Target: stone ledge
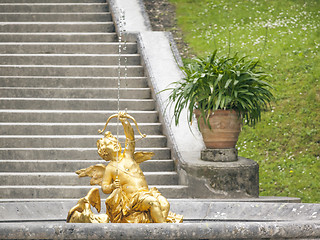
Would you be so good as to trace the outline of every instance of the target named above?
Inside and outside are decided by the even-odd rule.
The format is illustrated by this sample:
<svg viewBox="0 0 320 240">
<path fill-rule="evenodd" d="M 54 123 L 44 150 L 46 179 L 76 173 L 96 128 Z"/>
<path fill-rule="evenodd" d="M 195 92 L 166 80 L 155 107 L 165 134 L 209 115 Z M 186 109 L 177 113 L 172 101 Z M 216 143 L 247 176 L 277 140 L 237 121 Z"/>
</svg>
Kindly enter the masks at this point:
<svg viewBox="0 0 320 240">
<path fill-rule="evenodd" d="M 23 223 L 25 224 L 10 223 L 0 224 L 0 238 L 3 239 L 264 239 L 268 238 L 277 239 L 287 239 L 320 238 L 320 222 L 302 221 L 298 222 L 230 222 L 209 222 L 193 223 L 171 224 L 88 224 L 84 223 L 80 224 L 54 223 Z"/>
<path fill-rule="evenodd" d="M 307 238 L 316 239 L 320 238 L 320 204 L 288 203 L 235 202 L 217 202 L 204 199 L 170 199 L 171 211 L 184 215 L 186 223 L 176 224 L 85 224 L 64 223 L 67 212 L 78 200 L 73 200 L 57 202 L 0 202 L 0 239 L 267 239 L 303 239 Z"/>
<path fill-rule="evenodd" d="M 215 162 L 198 160 L 190 161 L 178 161 L 178 173 L 180 177 L 181 183 L 189 186 L 191 196 L 203 198 L 257 198 L 259 195 L 259 165 L 253 160 L 241 157 L 238 157 L 238 161 L 232 162 Z"/>
<path fill-rule="evenodd" d="M 203 199 L 169 199 L 171 212 L 184 215 L 185 222 L 210 221 L 237 221 L 241 222 L 260 221 L 320 221 L 320 204 L 300 203 L 288 203 L 280 202 L 276 203 L 268 202 L 232 202 L 230 198 L 226 202 Z M 69 210 L 76 205 L 78 199 L 71 200 L 44 202 L 0 202 L 0 222 L 27 222 L 54 221 L 65 222 Z M 104 201 L 100 202 L 102 207 L 101 214 L 106 212 Z"/>
</svg>

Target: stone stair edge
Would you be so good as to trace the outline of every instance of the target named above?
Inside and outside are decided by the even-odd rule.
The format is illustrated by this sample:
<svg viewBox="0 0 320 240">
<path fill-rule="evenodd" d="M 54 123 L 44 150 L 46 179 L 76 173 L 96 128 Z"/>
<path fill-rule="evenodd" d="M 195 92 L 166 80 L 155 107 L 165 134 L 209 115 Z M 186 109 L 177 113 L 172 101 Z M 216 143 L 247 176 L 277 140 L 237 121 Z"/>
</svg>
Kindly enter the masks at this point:
<svg viewBox="0 0 320 240">
<path fill-rule="evenodd" d="M 52 79 L 65 80 L 63 79 L 72 80 L 116 80 L 119 78 L 110 76 L 109 77 L 105 77 L 101 76 L 102 77 L 88 76 L 17 76 L 19 75 L 15 76 L 7 75 L 9 76 L 2 75 L 4 76 L 0 76 L 0 80 L 9 79 L 24 79 L 28 80 L 33 79 L 44 79 L 42 80 Z M 129 80 L 144 80 L 148 77 L 144 76 L 139 76 L 123 77 L 123 75 L 120 79 L 120 81 Z"/>
<path fill-rule="evenodd" d="M 0 148 L 0 151 L 14 150 L 29 151 L 42 151 L 51 150 L 64 151 L 68 150 L 73 151 L 85 151 L 96 150 L 96 148 L 90 147 L 80 148 L 82 147 L 60 147 L 62 148 L 56 147 L 50 148 L 46 147 L 42 148 L 32 147 L 28 147 L 26 148 Z M 172 150 L 168 147 L 144 147 L 142 148 L 136 148 L 136 151 L 148 151 L 165 150 Z"/>
<path fill-rule="evenodd" d="M 95 134 L 89 135 L 79 135 L 71 134 L 73 135 L 68 134 L 64 135 L 55 135 L 51 134 L 45 135 L 46 134 L 38 135 L 29 135 L 31 134 L 25 135 L 18 134 L 16 135 L 0 135 L 0 139 L 3 138 L 3 139 L 8 138 L 18 138 L 16 139 L 23 138 L 70 138 L 72 139 L 77 138 L 75 139 L 82 138 L 100 138 L 104 136 L 102 135 Z M 146 136 L 145 139 L 152 138 L 165 138 L 166 136 L 162 134 L 150 134 Z M 137 134 L 135 135 L 136 141 L 142 138 L 141 137 L 141 136 Z M 125 137 L 125 135 L 121 134 L 120 133 L 118 137 L 124 139 Z"/>
<path fill-rule="evenodd" d="M 0 88 L 0 95 L 2 95 L 2 98 L 20 98 L 20 96 L 24 95 L 23 98 L 46 98 L 50 97 L 54 100 L 58 98 L 71 99 L 79 99 L 83 98 L 98 99 L 117 99 L 118 94 L 117 89 L 103 88 L 80 88 L 76 89 L 68 88 L 35 88 L 31 89 L 23 88 L 13 88 L 8 87 L 4 88 Z M 151 91 L 149 88 L 135 88 L 119 91 L 120 99 L 150 99 Z"/>
<path fill-rule="evenodd" d="M 17 33 L 15 32 L 0 32 L 0 41 L 3 43 L 13 43 L 13 42 L 22 44 L 28 42 L 52 42 L 56 43 L 63 42 L 94 42 L 98 43 L 109 42 L 114 42 L 118 41 L 118 35 L 114 32 L 105 32 L 107 33 L 99 32 L 88 32 L 90 33 L 82 32 L 32 32 L 34 33 L 22 32 Z M 134 41 L 126 41 L 128 42 L 132 42 Z"/>
<path fill-rule="evenodd" d="M 27 45 L 54 45 L 52 46 L 59 45 L 76 45 L 80 46 L 81 45 L 86 46 L 90 45 L 93 46 L 98 45 L 103 46 L 107 46 L 109 45 L 118 47 L 120 43 L 116 42 L 21 42 L 0 42 L 0 46 L 2 45 L 6 45 L 10 46 L 11 45 L 15 46 L 16 45 L 20 46 Z M 135 45 L 138 43 L 134 42 L 129 42 L 125 43 L 120 44 L 122 45 Z M 99 32 L 95 33 L 96 32 L 91 32 L 95 34 L 100 34 Z M 73 34 L 79 34 L 74 32 L 73 32 Z M 50 32 L 45 33 L 48 34 L 50 34 Z M 63 32 L 67 34 L 69 33 L 67 32 Z M 23 33 L 21 32 L 21 34 L 25 34 Z M 52 32 L 52 34 L 56 34 L 54 33 Z"/>
<path fill-rule="evenodd" d="M 110 161 L 106 161 L 98 157 L 94 159 L 61 159 L 57 160 L 53 159 L 2 159 L 0 160 L 0 164 L 11 163 L 32 163 L 47 164 L 54 163 L 61 164 L 66 163 L 70 164 L 74 163 L 78 163 L 85 164 L 83 163 L 94 164 L 103 164 L 107 165 Z M 167 159 L 154 159 L 152 158 L 139 164 L 142 164 L 154 162 L 165 162 L 169 163 L 175 161 L 171 158 Z M 13 171 L 11 172 L 15 172 L 17 171 Z M 44 171 L 40 171 L 38 172 L 42 172 Z M 51 171 L 54 172 L 56 171 Z"/>
<path fill-rule="evenodd" d="M 93 186 L 88 185 L 86 186 L 79 185 L 77 186 L 55 185 L 29 185 L 13 186 L 0 186 L 0 192 L 1 194 L 0 198 L 8 199 L 8 194 L 10 194 L 13 199 L 18 198 L 33 198 L 31 197 L 40 198 L 70 198 L 70 194 L 76 198 L 80 198 L 85 196 L 89 190 L 93 188 Z M 149 189 L 155 187 L 165 196 L 172 198 L 182 198 L 187 196 L 188 186 L 184 185 L 160 185 L 149 185 Z M 101 186 L 94 186 L 94 188 L 97 188 L 101 190 Z"/>
<path fill-rule="evenodd" d="M 110 114 L 114 114 L 118 112 L 115 110 L 83 110 L 85 109 L 79 110 L 60 110 L 40 109 L 0 109 L 0 113 L 8 112 L 11 113 L 22 113 L 20 112 L 29 113 L 95 113 Z M 154 113 L 158 113 L 158 111 L 154 110 L 150 110 L 146 111 L 142 110 L 129 110 L 131 111 L 127 111 L 127 113 L 135 114 Z"/>
<path fill-rule="evenodd" d="M 40 68 L 38 69 L 46 68 L 53 69 L 55 68 L 60 69 L 58 68 L 65 69 L 80 69 L 84 68 L 91 69 L 99 69 L 114 70 L 114 69 L 118 70 L 118 65 L 57 65 L 22 65 L 24 64 L 18 65 L 1 65 L 0 63 L 0 68 L 6 69 L 11 68 Z M 142 69 L 143 67 L 144 66 L 136 65 L 132 66 L 128 65 L 129 66 L 122 66 L 119 68 L 123 69 L 127 68 L 129 70 L 127 71 L 138 69 Z M 26 75 L 29 76 L 34 76 L 32 75 Z M 127 77 L 131 77 L 130 75 Z M 35 75 L 38 76 L 40 75 Z"/>
<path fill-rule="evenodd" d="M 61 15 L 79 15 L 77 14 L 86 15 L 109 15 L 112 13 L 110 12 L 0 12 L 0 16 L 3 15 Z M 9 21 L 3 21 L 6 22 L 11 22 Z M 1 1 L 0 4 L 1 6 Z M 84 22 L 86 22 L 85 20 Z"/>
<path fill-rule="evenodd" d="M 26 32 L 24 31 L 31 32 L 62 32 L 60 31 L 69 32 L 114 32 L 114 24 L 111 22 L 55 22 L 28 22 L 30 23 L 22 22 L 1 22 L 0 27 L 0 32 Z"/>
<path fill-rule="evenodd" d="M 47 3 L 51 2 L 52 3 L 64 2 L 65 3 L 69 2 L 72 3 L 85 3 L 83 2 L 92 3 L 106 3 L 106 0 L 0 0 L 0 3 L 13 3 L 11 2 L 18 3 L 39 3 L 43 2 Z"/>
<path fill-rule="evenodd" d="M 115 32 L 0 32 L 0 37 L 4 35 L 34 35 L 38 36 L 43 35 L 116 35 L 117 37 L 117 33 Z M 47 43 L 45 40 L 43 43 Z M 7 42 L 10 43 L 15 43 L 13 42 Z M 114 42 L 116 41 L 111 41 Z M 133 42 L 135 41 L 130 41 Z M 24 43 L 23 41 L 22 44 Z M 67 41 L 66 43 L 68 43 Z"/>
<path fill-rule="evenodd" d="M 38 160 L 0 160 L 0 167 L 2 168 L 2 172 L 68 172 L 73 173 L 78 170 L 86 168 L 90 166 L 100 164 L 106 165 L 110 163 L 103 160 L 97 160 L 98 158 L 94 160 Z M 155 160 L 154 158 L 140 164 L 142 171 L 145 172 L 160 172 L 164 171 L 168 172 L 175 171 L 174 161 L 171 159 L 163 159 Z"/>
<path fill-rule="evenodd" d="M 98 155 L 96 147 L 88 148 L 81 148 L 77 147 L 71 148 L 54 148 L 0 148 L 0 160 L 4 159 L 5 160 L 17 160 L 30 159 L 41 160 L 46 159 L 51 160 L 55 160 L 59 161 L 60 158 L 64 160 L 68 159 L 73 160 L 79 159 L 86 160 L 94 160 L 99 159 L 99 155 Z M 163 159 L 171 159 L 171 149 L 168 147 L 154 147 L 150 148 L 144 147 L 143 148 L 137 147 L 136 150 L 137 151 L 153 152 L 155 154 L 152 158 L 156 160 Z"/>
<path fill-rule="evenodd" d="M 27 52 L 26 54 L 13 55 L 9 54 L 4 55 L 0 55 L 1 66 L 16 66 L 20 65 L 23 66 L 27 65 L 32 67 L 35 66 L 60 66 L 67 64 L 71 67 L 74 66 L 111 66 L 115 66 L 119 67 L 119 58 L 121 63 L 129 68 L 129 66 L 137 66 L 141 65 L 141 59 L 140 55 L 136 54 L 129 55 L 124 55 L 120 56 L 115 54 L 110 55 L 104 54 L 95 54 L 97 55 L 89 54 L 77 54 L 75 55 L 71 53 L 70 54 L 58 55 L 43 54 L 35 55 L 30 56 Z"/>
<path fill-rule="evenodd" d="M 13 100 L 11 101 L 18 100 L 28 100 L 33 101 L 31 100 L 37 101 L 42 100 L 47 101 L 50 99 L 53 101 L 93 101 L 108 101 L 106 100 L 114 101 L 118 99 L 114 98 L 98 98 L 94 99 L 90 98 L 45 98 L 27 97 L 20 97 L 22 98 L 14 97 L 0 97 L 0 100 Z M 151 102 L 155 101 L 152 99 L 120 99 L 120 103 L 122 101 L 129 101 L 127 102 L 134 101 Z"/>
<path fill-rule="evenodd" d="M 8 188 L 17 189 L 21 188 L 24 189 L 28 189 L 26 188 L 33 189 L 31 188 L 40 189 L 50 189 L 48 188 L 57 189 L 87 189 L 92 188 L 92 185 L 84 185 L 86 186 L 80 185 L 75 186 L 69 185 L 7 185 L 1 186 L 0 184 L 0 190 L 5 189 L 10 189 Z M 179 184 L 171 185 L 156 185 L 152 184 L 154 185 L 149 185 L 149 188 L 155 187 L 161 189 L 159 188 L 166 189 L 171 189 L 169 188 L 178 189 L 185 189 L 189 187 L 186 185 L 177 185 Z M 95 187 L 100 189 L 102 187 L 98 186 L 95 186 Z M 0 198 L 1 200 L 1 196 L 0 194 Z"/>
<path fill-rule="evenodd" d="M 300 199 L 295 197 L 270 196 L 260 196 L 257 198 L 195 198 L 189 197 L 176 199 L 174 198 L 166 198 L 170 202 L 175 202 L 178 204 L 182 202 L 201 203 L 214 203 L 212 204 L 219 203 L 242 203 L 244 202 L 248 204 L 257 203 L 265 203 L 269 204 L 280 203 L 299 203 L 308 205 L 313 203 L 301 203 Z M 0 203 L 16 204 L 14 202 L 38 202 L 36 203 L 45 202 L 56 202 L 61 203 L 78 201 L 78 198 L 60 198 L 62 199 L 57 198 L 53 199 L 54 198 L 35 198 L 37 199 L 31 198 L 24 199 L 18 198 L 10 199 L 0 198 Z M 105 203 L 106 198 L 101 198 L 101 204 Z"/>
<path fill-rule="evenodd" d="M 102 101 L 115 101 L 118 99 L 114 98 L 93 98 L 95 99 L 89 98 L 45 98 L 27 97 L 20 97 L 22 98 L 14 97 L 0 97 L 0 100 L 6 100 L 13 101 L 17 100 L 18 101 L 22 100 L 29 101 L 66 101 L 64 102 L 73 101 L 77 102 L 86 101 L 92 102 L 95 101 L 99 102 Z M 154 102 L 154 100 L 152 99 L 140 99 L 136 98 L 138 99 L 120 99 L 120 102 L 132 102 L 139 101 L 147 103 L 148 102 Z"/>
<path fill-rule="evenodd" d="M 48 176 L 73 176 L 77 177 L 78 176 L 75 172 L 0 172 L 0 177 L 13 176 L 11 177 L 20 176 L 43 176 L 43 177 Z M 144 175 L 149 176 L 155 176 L 160 175 L 158 176 L 165 175 L 177 175 L 177 172 L 173 171 L 163 171 L 159 172 L 155 171 L 148 171 L 144 172 Z M 12 186 L 18 186 L 19 184 L 15 185 Z M 90 180 L 90 178 L 88 177 L 86 178 Z"/>
<path fill-rule="evenodd" d="M 69 89 L 74 90 L 117 90 L 117 88 L 113 87 L 74 87 L 76 88 L 68 87 L 70 88 L 62 87 L 0 87 L 0 90 L 15 90 L 13 89 L 20 90 L 71 90 Z M 148 90 L 151 88 L 147 87 L 139 87 L 135 88 L 129 87 L 124 89 L 122 88 L 121 87 L 120 91 L 124 91 L 141 90 Z"/>
<path fill-rule="evenodd" d="M 0 165 L 2 168 L 2 172 L 71 172 L 73 173 L 77 170 L 89 167 L 90 166 L 100 164 L 106 165 L 110 163 L 103 160 L 97 160 L 98 158 L 94 160 L 31 160 L 1 160 Z M 174 163 L 173 159 L 151 159 L 140 164 L 142 170 L 148 172 L 153 171 L 157 172 L 166 171 L 166 172 L 175 171 Z"/>
<path fill-rule="evenodd" d="M 57 6 L 69 5 L 73 6 L 75 5 L 86 6 L 90 5 L 105 6 L 109 4 L 107 2 L 101 3 L 81 2 L 83 1 L 75 2 L 67 2 L 69 1 L 63 2 L 46 2 L 46 1 L 39 3 L 40 2 L 20 3 L 3 3 L 1 0 L 0 2 L 0 6 L 3 5 L 3 6 L 8 5 L 18 6 L 25 5 L 29 6 L 29 5 L 33 6 L 37 6 L 37 5 L 41 6 L 45 5 L 43 6 L 54 6 L 59 5 Z"/>
<path fill-rule="evenodd" d="M 57 57 L 55 56 L 64 57 L 82 57 L 80 56 L 89 57 L 96 57 L 94 56 L 103 57 L 103 56 L 110 57 L 119 57 L 119 54 L 111 53 L 104 53 L 100 54 L 90 53 L 61 53 L 63 54 L 55 53 L 3 53 L 5 54 L 0 53 L 0 57 L 19 57 L 23 56 L 28 57 Z M 121 57 L 134 57 L 141 56 L 140 54 L 136 53 L 124 53 L 126 54 L 121 54 Z M 18 65 L 20 64 L 15 64 Z"/>
<path fill-rule="evenodd" d="M 46 122 L 48 123 L 42 122 L 37 123 L 35 122 L 0 122 L 0 126 L 13 126 L 11 125 L 17 126 L 22 125 L 35 126 L 95 126 L 99 127 L 104 126 L 105 122 L 98 122 L 86 123 L 62 122 L 63 123 L 55 122 Z M 163 125 L 159 122 L 150 122 L 152 123 L 144 122 L 140 122 L 139 125 L 144 126 L 160 126 Z M 109 126 L 117 126 L 117 123 L 110 123 L 112 122 L 108 123 Z M 134 123 L 131 123 L 132 126 L 134 126 Z"/>
<path fill-rule="evenodd" d="M 5 159 L 1 159 L 0 163 L 38 163 L 42 164 L 53 163 L 77 163 L 99 164 L 105 164 L 105 165 L 109 163 L 109 161 L 107 161 L 100 159 L 85 160 L 81 159 L 62 159 L 56 160 L 46 159 L 40 160 L 42 159 L 29 159 L 15 160 Z M 175 161 L 172 159 L 151 159 L 142 163 L 141 164 L 153 162 L 170 162 Z"/>
<path fill-rule="evenodd" d="M 71 54 L 76 52 L 79 53 L 95 53 L 100 54 L 104 53 L 108 54 L 110 53 L 114 53 L 118 54 L 119 45 L 114 42 L 105 43 L 103 42 L 74 42 L 70 43 L 62 42 L 26 42 L 22 44 L 19 42 L 0 43 L 0 51 L 7 54 L 16 53 L 23 53 L 21 54 L 32 53 L 34 54 L 39 53 L 66 53 Z M 126 45 L 126 51 L 123 51 L 122 54 L 127 53 L 137 53 L 137 44 L 133 42 L 128 42 Z M 5 72 L 1 75 L 8 76 L 16 76 L 22 74 L 6 74 Z M 34 74 L 32 75 L 47 76 L 51 76 L 49 75 Z M 102 77 L 106 75 L 97 76 L 93 74 L 92 77 Z M 60 76 L 65 76 L 64 74 Z M 111 77 L 116 77 L 115 75 Z M 77 75 L 74 75 L 75 78 Z"/>
<path fill-rule="evenodd" d="M 0 26 L 13 25 L 26 25 L 30 26 L 35 25 L 113 25 L 111 26 L 115 25 L 110 21 L 111 22 L 95 22 L 85 21 L 83 22 L 79 21 L 75 22 L 73 21 L 55 22 L 45 22 L 41 21 L 37 22 L 9 22 L 5 21 L 7 22 L 0 22 Z"/>
</svg>

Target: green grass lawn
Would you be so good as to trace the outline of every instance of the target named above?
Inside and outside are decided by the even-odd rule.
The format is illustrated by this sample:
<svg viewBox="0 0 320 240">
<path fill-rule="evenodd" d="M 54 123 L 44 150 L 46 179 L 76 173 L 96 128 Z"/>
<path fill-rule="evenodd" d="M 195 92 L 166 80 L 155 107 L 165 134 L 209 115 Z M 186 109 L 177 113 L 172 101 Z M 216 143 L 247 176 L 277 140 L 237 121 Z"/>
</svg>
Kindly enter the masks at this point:
<svg viewBox="0 0 320 240">
<path fill-rule="evenodd" d="M 256 160 L 260 166 L 260 194 L 264 196 L 285 196 L 300 197 L 303 202 L 320 202 L 320 90 L 319 86 L 320 72 L 320 1 L 316 0 L 185 0 L 170 0 L 176 7 L 178 26 L 182 29 L 184 36 L 184 41 L 188 43 L 195 55 L 204 56 L 216 49 L 222 54 L 233 53 L 237 52 L 260 58 L 261 63 L 264 67 L 264 71 L 271 74 L 269 81 L 274 88 L 275 100 L 272 105 L 272 111 L 264 113 L 261 122 L 254 128 L 244 127 L 239 139 L 238 145 L 239 155 Z"/>
</svg>

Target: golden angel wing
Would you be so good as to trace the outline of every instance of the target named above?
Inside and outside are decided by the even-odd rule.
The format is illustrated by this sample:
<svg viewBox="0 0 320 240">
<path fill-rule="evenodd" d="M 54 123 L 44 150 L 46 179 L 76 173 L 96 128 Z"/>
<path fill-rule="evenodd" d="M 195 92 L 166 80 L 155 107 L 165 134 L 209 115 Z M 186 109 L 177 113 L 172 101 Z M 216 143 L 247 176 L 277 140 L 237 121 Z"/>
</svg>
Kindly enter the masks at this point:
<svg viewBox="0 0 320 240">
<path fill-rule="evenodd" d="M 73 207 L 69 210 L 67 218 L 67 222 L 72 222 L 72 219 L 73 215 L 83 211 L 83 210 L 82 206 L 78 203 L 77 205 Z"/>
<path fill-rule="evenodd" d="M 134 160 L 139 164 L 143 162 L 151 159 L 154 154 L 153 152 L 135 152 L 134 155 Z"/>
<path fill-rule="evenodd" d="M 99 190 L 98 188 L 92 188 L 85 197 L 81 198 L 75 206 L 69 210 L 67 218 L 67 222 L 88 222 L 88 219 L 92 219 L 90 218 L 95 215 L 92 212 L 89 204 L 96 208 L 96 209 L 99 213 L 101 210 L 101 201 L 100 197 Z"/>
<path fill-rule="evenodd" d="M 90 184 L 93 185 L 100 185 L 101 187 L 103 177 L 105 170 L 106 166 L 102 164 L 96 164 L 98 165 L 94 165 L 87 168 L 81 169 L 75 172 L 77 173 L 79 177 L 91 177 Z"/>
<path fill-rule="evenodd" d="M 87 196 L 86 196 L 89 202 L 92 206 L 96 208 L 96 209 L 100 214 L 101 208 L 101 200 L 99 192 L 99 189 L 98 188 L 94 188 L 92 189 L 88 192 Z"/>
</svg>

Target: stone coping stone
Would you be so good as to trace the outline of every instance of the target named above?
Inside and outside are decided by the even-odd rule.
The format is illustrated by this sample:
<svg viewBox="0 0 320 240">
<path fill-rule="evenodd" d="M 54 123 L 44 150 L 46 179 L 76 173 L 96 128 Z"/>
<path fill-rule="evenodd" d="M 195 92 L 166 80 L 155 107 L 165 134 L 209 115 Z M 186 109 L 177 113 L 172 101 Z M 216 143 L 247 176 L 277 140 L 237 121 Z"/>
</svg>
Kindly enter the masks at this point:
<svg viewBox="0 0 320 240">
<path fill-rule="evenodd" d="M 266 196 L 260 196 L 257 198 L 227 198 L 221 199 L 215 198 L 217 199 L 211 198 L 212 199 L 206 198 L 181 198 L 177 199 L 173 198 L 167 198 L 169 202 L 185 202 L 189 201 L 194 202 L 269 202 L 276 203 L 274 202 L 291 203 L 301 203 L 301 199 L 296 197 Z M 18 198 L 13 199 L 3 198 L 4 199 L 0 199 L 0 204 L 6 202 L 67 202 L 72 201 L 74 202 L 78 200 L 77 198 L 20 198 L 22 199 Z M 106 199 L 102 198 L 102 204 Z"/>
<path fill-rule="evenodd" d="M 259 221 L 269 221 L 273 222 L 282 221 L 318 221 L 320 224 L 320 204 L 304 203 L 291 203 L 251 202 L 221 202 L 199 201 L 195 201 L 191 199 L 177 200 L 170 200 L 171 209 L 170 210 L 178 214 L 182 214 L 186 222 L 221 221 L 234 221 L 238 222 Z M 18 222 L 57 221 L 64 222 L 67 216 L 68 211 L 78 202 L 75 198 L 74 200 L 64 201 L 40 202 L 4 202 L 0 203 L 0 223 L 9 222 Z M 105 213 L 105 205 L 103 201 L 101 213 Z"/>
<path fill-rule="evenodd" d="M 243 222 L 221 221 L 219 222 L 185 223 L 177 224 L 96 224 L 80 223 L 76 224 L 70 223 L 56 223 L 46 222 L 15 224 L 17 223 L 8 223 L 0 224 L 0 238 L 3 239 L 304 239 L 308 238 L 315 239 L 320 239 L 320 233 L 319 224 L 312 221 L 288 222 Z"/>
</svg>

